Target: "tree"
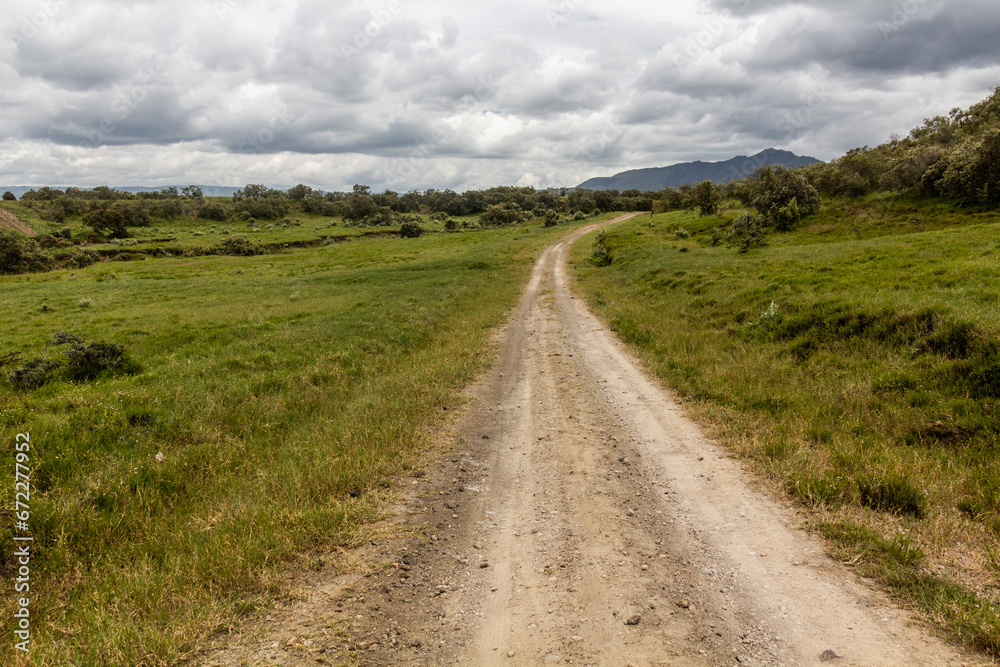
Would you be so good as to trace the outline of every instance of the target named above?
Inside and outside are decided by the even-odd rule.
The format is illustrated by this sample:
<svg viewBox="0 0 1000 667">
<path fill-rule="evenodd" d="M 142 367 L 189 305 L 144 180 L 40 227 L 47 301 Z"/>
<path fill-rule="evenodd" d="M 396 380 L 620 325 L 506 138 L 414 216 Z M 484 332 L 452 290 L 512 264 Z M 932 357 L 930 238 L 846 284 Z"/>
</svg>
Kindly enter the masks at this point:
<svg viewBox="0 0 1000 667">
<path fill-rule="evenodd" d="M 17 199 L 15 195 L 11 192 L 9 191 L 5 191 L 2 196 L 3 200 L 6 201 L 14 201 Z"/>
<path fill-rule="evenodd" d="M 366 195 L 371 195 L 371 190 L 370 186 L 358 184 L 353 185 L 353 193 L 355 196 Z"/>
<path fill-rule="evenodd" d="M 310 187 L 303 184 L 299 184 L 289 189 L 287 196 L 290 200 L 300 201 L 308 197 L 313 195 L 315 191 Z"/>
<path fill-rule="evenodd" d="M 821 206 L 821 199 L 819 193 L 801 174 L 782 166 L 766 166 L 759 169 L 749 181 L 747 187 L 747 195 L 750 205 L 760 213 L 766 225 L 773 226 L 780 231 L 787 231 L 793 228 L 802 217 L 817 212 Z"/>
<path fill-rule="evenodd" d="M 181 191 L 183 195 L 191 197 L 195 199 L 201 198 L 203 197 L 203 193 L 202 189 L 198 186 L 194 185 L 185 186 Z"/>
<path fill-rule="evenodd" d="M 143 209 L 134 208 L 126 202 L 114 202 L 113 204 L 96 209 L 86 214 L 83 218 L 83 224 L 92 228 L 96 232 L 107 232 L 112 238 L 123 238 L 128 236 L 128 227 L 141 225 L 148 221 L 148 212 Z M 145 221 L 141 215 L 145 213 Z"/>
<path fill-rule="evenodd" d="M 691 203 L 700 210 L 702 216 L 714 215 L 718 210 L 719 205 L 721 201 L 721 194 L 719 190 L 712 181 L 706 179 L 693 188 L 691 195 Z"/>
</svg>

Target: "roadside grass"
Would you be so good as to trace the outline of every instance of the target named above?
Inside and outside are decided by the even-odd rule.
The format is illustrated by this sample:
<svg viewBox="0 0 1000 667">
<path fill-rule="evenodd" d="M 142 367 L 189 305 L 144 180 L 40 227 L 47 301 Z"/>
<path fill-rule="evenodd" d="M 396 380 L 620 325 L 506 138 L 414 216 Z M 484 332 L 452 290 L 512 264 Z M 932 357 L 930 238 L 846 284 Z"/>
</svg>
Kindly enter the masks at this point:
<svg viewBox="0 0 1000 667">
<path fill-rule="evenodd" d="M 579 240 L 571 254 L 578 289 L 655 376 L 682 398 L 690 414 L 707 426 L 716 438 L 806 509 L 836 554 L 964 641 L 991 654 L 1000 654 L 1000 462 L 996 455 L 1000 439 L 1000 218 L 996 213 L 962 213 L 950 207 L 898 199 L 858 204 L 889 207 L 889 220 L 874 216 L 862 224 L 844 202 L 831 202 L 794 232 L 769 236 L 770 246 L 744 255 L 709 242 L 711 229 L 735 213 L 707 219 L 683 212 L 636 218 L 604 233 L 599 250 L 594 236 Z M 924 220 L 923 228 L 908 221 L 914 215 Z"/>
<path fill-rule="evenodd" d="M 17 390 L 0 378 L 0 467 L 13 471 L 15 433 L 31 432 L 31 531 L 35 539 L 31 563 L 32 665 L 171 665 L 191 655 L 203 640 L 267 606 L 283 593 L 278 578 L 309 550 L 346 548 L 364 541 L 391 494 L 391 477 L 418 465 L 431 428 L 460 398 L 459 391 L 489 363 L 488 334 L 507 317 L 523 288 L 538 250 L 576 225 L 534 226 L 426 236 L 418 239 L 379 238 L 253 257 L 162 258 L 0 278 L 4 307 L 0 315 L 0 355 L 14 349 L 38 357 L 53 333 L 63 331 L 126 345 L 144 372 L 81 383 L 54 381 L 36 390 Z M 2 507 L 14 507 L 13 481 L 0 486 Z M 0 615 L 12 619 L 15 595 L 0 597 Z M 0 643 L 0 663 L 15 664 L 12 642 Z M 12 554 L 12 533 L 1 531 L 0 550 Z M 13 590 L 11 562 L 1 572 L 6 590 Z"/>
</svg>

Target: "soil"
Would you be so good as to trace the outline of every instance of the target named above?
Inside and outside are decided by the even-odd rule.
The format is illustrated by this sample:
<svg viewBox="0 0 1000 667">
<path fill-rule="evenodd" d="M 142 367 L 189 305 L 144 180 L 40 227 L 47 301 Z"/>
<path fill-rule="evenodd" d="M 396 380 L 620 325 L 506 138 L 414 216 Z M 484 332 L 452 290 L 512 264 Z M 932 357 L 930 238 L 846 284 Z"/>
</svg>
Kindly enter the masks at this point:
<svg viewBox="0 0 1000 667">
<path fill-rule="evenodd" d="M 972 665 L 979 660 L 948 645 L 824 553 L 823 542 L 802 529 L 795 509 L 758 491 L 739 463 L 701 433 L 672 395 L 649 380 L 611 332 L 571 293 L 564 262 L 570 243 L 599 226 L 591 224 L 543 251 L 524 296 L 502 335 L 502 351 L 494 368 L 469 390 L 469 400 L 441 435 L 442 452 L 419 476 L 399 481 L 400 500 L 390 533 L 350 556 L 362 567 L 353 576 L 319 572 L 297 583 L 297 601 L 233 635 L 225 645 L 197 662 L 209 665 L 558 665 Z"/>
</svg>

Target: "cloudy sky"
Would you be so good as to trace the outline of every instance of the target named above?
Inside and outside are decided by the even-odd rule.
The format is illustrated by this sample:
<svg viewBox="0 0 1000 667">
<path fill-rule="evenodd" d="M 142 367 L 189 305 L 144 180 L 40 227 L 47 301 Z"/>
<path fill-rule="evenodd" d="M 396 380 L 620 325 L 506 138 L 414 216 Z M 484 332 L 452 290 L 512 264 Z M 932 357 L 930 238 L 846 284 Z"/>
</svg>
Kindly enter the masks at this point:
<svg viewBox="0 0 1000 667">
<path fill-rule="evenodd" d="M 714 0 L 669 2 L 546 0 L 473 3 L 450 0 L 381 0 L 333 2 L 313 0 L 23 0 L 5 5 L 0 48 L 0 181 L 7 185 L 241 185 L 255 181 L 283 187 L 301 182 L 328 190 L 343 190 L 360 181 L 379 189 L 478 188 L 501 184 L 564 186 L 627 169 L 753 154 L 771 146 L 830 160 L 859 145 L 878 144 L 934 115 L 984 99 L 1000 82 L 1000 17 L 995 0 Z"/>
</svg>

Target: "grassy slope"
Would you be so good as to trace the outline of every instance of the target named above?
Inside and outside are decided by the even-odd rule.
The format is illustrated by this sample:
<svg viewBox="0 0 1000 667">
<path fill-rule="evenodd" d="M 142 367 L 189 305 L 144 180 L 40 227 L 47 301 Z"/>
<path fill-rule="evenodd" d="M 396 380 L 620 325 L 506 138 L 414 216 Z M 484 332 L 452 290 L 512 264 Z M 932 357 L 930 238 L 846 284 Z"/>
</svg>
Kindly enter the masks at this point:
<svg viewBox="0 0 1000 667">
<path fill-rule="evenodd" d="M 13 469 L 14 433 L 30 431 L 33 443 L 32 529 L 38 546 L 32 562 L 33 664 L 164 665 L 183 657 L 202 638 L 274 598 L 276 573 L 308 549 L 356 544 L 380 512 L 388 478 L 418 463 L 427 430 L 458 397 L 458 390 L 485 367 L 487 335 L 509 313 L 525 282 L 538 249 L 567 230 L 532 228 L 429 235 L 419 239 L 380 239 L 252 257 L 211 256 L 97 264 L 86 269 L 1 278 L 0 353 L 14 348 L 36 357 L 52 332 L 67 330 L 85 337 L 125 343 L 145 368 L 143 374 L 75 385 L 57 381 L 33 392 L 0 392 L 1 462 L 4 470 Z M 2 505 L 13 506 L 13 482 L 0 487 Z M 12 662 L 11 642 L 0 643 L 0 663 Z M 0 599 L 3 617 L 11 619 L 13 595 Z M 3 531 L 0 548 L 10 554 L 10 535 Z"/>
<path fill-rule="evenodd" d="M 704 219 L 685 212 L 637 219 L 615 229 L 602 241 L 614 258 L 610 267 L 598 268 L 590 260 L 592 238 L 575 245 L 572 259 L 582 292 L 654 374 L 684 399 L 692 415 L 706 424 L 723 443 L 812 511 L 812 523 L 830 539 L 833 551 L 972 644 L 995 653 L 1000 649 L 1000 615 L 994 605 L 1000 580 L 1000 464 L 995 453 L 1000 440 L 997 339 L 1000 332 L 1000 215 L 967 213 L 919 201 L 877 198 L 854 204 L 833 202 L 795 233 L 771 236 L 771 247 L 745 254 L 709 244 L 710 228 L 735 215 Z"/>
</svg>

